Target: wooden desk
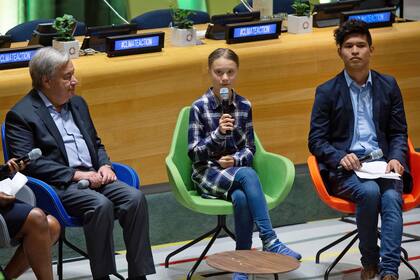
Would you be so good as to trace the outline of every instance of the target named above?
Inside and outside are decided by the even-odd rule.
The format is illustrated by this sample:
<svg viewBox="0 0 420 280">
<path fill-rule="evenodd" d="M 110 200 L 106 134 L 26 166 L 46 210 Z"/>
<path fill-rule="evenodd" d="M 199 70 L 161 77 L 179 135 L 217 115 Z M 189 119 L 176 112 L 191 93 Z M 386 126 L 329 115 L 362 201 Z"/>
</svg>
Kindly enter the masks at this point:
<svg viewBox="0 0 420 280">
<path fill-rule="evenodd" d="M 207 72 L 207 55 L 217 47 L 230 47 L 238 53 L 240 58 L 240 71 L 236 89 L 253 103 L 255 128 L 267 150 L 287 156 L 296 164 L 305 163 L 308 155 L 307 137 L 315 87 L 338 73 L 342 68 L 342 63 L 337 54 L 332 34 L 334 28 L 325 28 L 303 35 L 282 34 L 278 40 L 262 41 L 227 46 L 223 41 L 206 40 L 204 45 L 183 48 L 170 46 L 168 32 L 164 52 L 113 58 L 108 58 L 104 53 L 74 60 L 79 85 L 77 92 L 87 100 L 97 129 L 112 159 L 133 166 L 139 173 L 143 185 L 167 182 L 164 159 L 168 152 L 175 123 L 179 110 L 201 96 L 210 84 Z M 420 22 L 396 24 L 390 28 L 372 29 L 375 50 L 372 60 L 372 68 L 396 77 L 403 92 L 410 135 L 416 147 L 420 145 L 420 43 Z M 0 71 L 0 121 L 4 120 L 5 113 L 32 87 L 27 68 Z"/>
<path fill-rule="evenodd" d="M 206 260 L 209 266 L 223 271 L 232 272 L 238 272 L 250 274 L 253 276 L 256 274 L 275 274 L 275 278 L 278 279 L 276 274 L 289 272 L 295 270 L 300 266 L 300 262 L 291 257 L 267 252 L 250 250 L 239 250 L 235 251 L 228 251 L 208 256 Z"/>
</svg>

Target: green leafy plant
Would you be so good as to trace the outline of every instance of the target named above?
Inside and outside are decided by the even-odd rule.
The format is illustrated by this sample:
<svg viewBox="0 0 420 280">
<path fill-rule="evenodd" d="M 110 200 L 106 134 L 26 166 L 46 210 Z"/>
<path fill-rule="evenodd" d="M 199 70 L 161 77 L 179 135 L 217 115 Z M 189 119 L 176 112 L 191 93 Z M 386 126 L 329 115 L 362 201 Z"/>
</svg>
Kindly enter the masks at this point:
<svg viewBox="0 0 420 280">
<path fill-rule="evenodd" d="M 310 14 L 310 6 L 307 1 L 301 0 L 295 0 L 293 4 L 292 3 L 292 7 L 295 11 L 295 15 L 298 16 L 309 16 Z"/>
<path fill-rule="evenodd" d="M 57 31 L 58 36 L 54 38 L 56 39 L 54 40 L 63 41 L 72 41 L 74 40 L 73 33 L 77 23 L 76 19 L 71 15 L 64 14 L 64 16 L 62 17 L 57 17 L 55 20 L 53 24 L 53 28 Z"/>
<path fill-rule="evenodd" d="M 170 6 L 172 11 L 172 26 L 177 28 L 180 29 L 191 29 L 193 25 L 193 21 L 188 18 L 189 16 L 194 14 L 192 11 L 178 8 L 174 2 L 172 2 Z"/>
</svg>

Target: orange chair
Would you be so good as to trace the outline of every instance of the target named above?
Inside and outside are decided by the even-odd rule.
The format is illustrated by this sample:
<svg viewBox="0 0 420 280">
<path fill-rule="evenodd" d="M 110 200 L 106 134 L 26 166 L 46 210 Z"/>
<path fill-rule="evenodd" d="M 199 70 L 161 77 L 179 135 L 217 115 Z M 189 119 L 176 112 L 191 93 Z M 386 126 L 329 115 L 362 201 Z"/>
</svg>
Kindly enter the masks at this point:
<svg viewBox="0 0 420 280">
<path fill-rule="evenodd" d="M 333 196 L 329 194 L 321 176 L 316 157 L 312 155 L 308 157 L 307 162 L 312 180 L 318 195 L 323 202 L 333 209 L 345 214 L 354 214 L 356 209 L 355 204 L 349 201 Z M 420 204 L 420 153 L 416 152 L 410 139 L 408 140 L 409 152 L 409 164 L 413 182 L 413 188 L 411 193 L 403 194 L 403 211 L 407 211 L 415 207 Z M 347 239 L 354 236 L 350 242 L 339 255 L 330 265 L 325 272 L 324 279 L 328 279 L 329 273 L 358 239 L 358 230 L 356 229 L 319 250 L 316 255 L 316 263 L 319 263 L 320 255 L 325 251 Z M 402 248 L 401 248 L 404 255 L 401 260 L 415 275 L 415 279 L 419 280 L 419 275 L 417 271 L 408 261 L 408 253 Z M 419 237 L 409 235 L 416 240 L 420 240 Z M 380 236 L 380 229 L 378 229 L 378 236 Z"/>
</svg>

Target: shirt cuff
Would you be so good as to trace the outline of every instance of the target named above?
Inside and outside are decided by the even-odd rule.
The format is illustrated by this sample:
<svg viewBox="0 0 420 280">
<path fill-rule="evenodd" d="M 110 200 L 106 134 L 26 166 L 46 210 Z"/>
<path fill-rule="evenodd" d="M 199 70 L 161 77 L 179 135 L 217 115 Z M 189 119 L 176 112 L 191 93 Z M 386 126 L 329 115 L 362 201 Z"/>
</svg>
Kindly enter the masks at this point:
<svg viewBox="0 0 420 280">
<path fill-rule="evenodd" d="M 211 133 L 211 137 L 215 143 L 221 144 L 225 141 L 226 137 L 226 135 L 221 133 L 219 129 L 218 127 L 216 130 Z"/>
</svg>

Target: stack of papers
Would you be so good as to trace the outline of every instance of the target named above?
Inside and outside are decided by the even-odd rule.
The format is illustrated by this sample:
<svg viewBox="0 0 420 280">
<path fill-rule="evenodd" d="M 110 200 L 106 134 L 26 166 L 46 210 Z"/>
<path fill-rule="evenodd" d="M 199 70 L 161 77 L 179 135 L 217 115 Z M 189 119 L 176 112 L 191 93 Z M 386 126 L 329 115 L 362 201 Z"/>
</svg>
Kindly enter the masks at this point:
<svg viewBox="0 0 420 280">
<path fill-rule="evenodd" d="M 355 171 L 356 175 L 360 178 L 365 179 L 372 179 L 383 178 L 390 179 L 401 180 L 401 176 L 397 173 L 393 172 L 385 173 L 386 168 L 387 166 L 387 162 L 383 161 L 374 161 L 372 162 L 368 162 L 362 163 L 362 167 L 357 171 Z"/>
<path fill-rule="evenodd" d="M 11 181 L 10 177 L 1 181 L 0 182 L 0 192 L 2 192 L 9 195 L 16 195 L 17 192 L 25 185 L 28 180 L 26 176 L 18 172 L 17 172 Z"/>
</svg>

